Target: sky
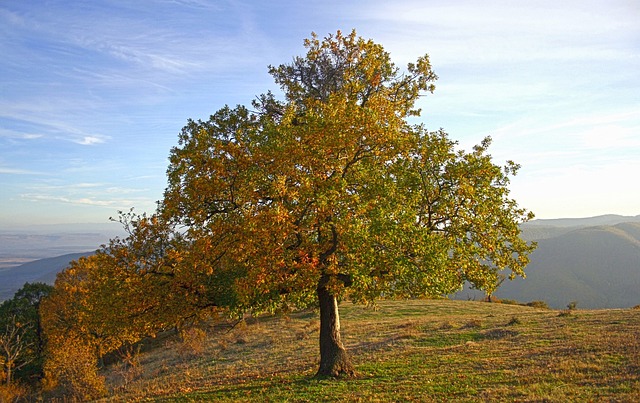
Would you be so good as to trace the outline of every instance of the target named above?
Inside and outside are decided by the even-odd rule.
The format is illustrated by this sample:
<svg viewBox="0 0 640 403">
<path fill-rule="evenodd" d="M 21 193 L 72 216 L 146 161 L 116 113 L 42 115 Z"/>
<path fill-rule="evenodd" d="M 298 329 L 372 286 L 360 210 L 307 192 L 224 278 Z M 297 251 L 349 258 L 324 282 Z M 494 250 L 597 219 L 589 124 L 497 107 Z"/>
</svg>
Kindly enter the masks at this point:
<svg viewBox="0 0 640 403">
<path fill-rule="evenodd" d="M 640 215 L 640 3 L 636 0 L 502 0 L 394 0 L 316 1 L 154 0 L 30 1 L 0 0 L 0 229 L 36 224 L 101 223 L 132 207 L 138 212 L 153 212 L 166 186 L 167 157 L 187 119 L 206 119 L 225 105 L 250 104 L 257 94 L 279 90 L 266 69 L 304 54 L 303 40 L 315 32 L 322 37 L 341 29 L 381 43 L 399 68 L 427 53 L 438 77 L 435 92 L 418 101 L 423 113 L 419 121 L 431 130 L 444 129 L 467 150 L 487 136 L 494 138 L 490 151 L 497 165 L 512 159 L 523 166 L 511 183 L 511 196 L 538 218 L 585 217 L 605 214 Z"/>
</svg>

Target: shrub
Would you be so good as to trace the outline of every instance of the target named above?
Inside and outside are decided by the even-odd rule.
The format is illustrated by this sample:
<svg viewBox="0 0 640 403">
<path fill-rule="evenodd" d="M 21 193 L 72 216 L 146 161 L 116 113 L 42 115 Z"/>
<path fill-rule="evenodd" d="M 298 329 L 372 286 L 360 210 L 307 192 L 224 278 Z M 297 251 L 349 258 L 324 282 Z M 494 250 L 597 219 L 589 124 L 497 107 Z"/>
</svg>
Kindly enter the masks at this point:
<svg viewBox="0 0 640 403">
<path fill-rule="evenodd" d="M 45 391 L 83 401 L 91 400 L 103 396 L 106 392 L 104 377 L 98 376 L 97 359 L 90 346 L 74 337 L 69 337 L 55 344 L 55 349 L 50 350 L 44 367 L 45 377 L 43 384 Z"/>
<path fill-rule="evenodd" d="M 206 347 L 207 335 L 206 331 L 200 328 L 196 327 L 188 327 L 190 328 L 180 330 L 180 334 L 182 342 L 181 351 L 183 354 L 200 355 L 204 352 Z"/>
<path fill-rule="evenodd" d="M 28 390 L 24 386 L 14 383 L 10 384 L 0 384 L 0 402 L 15 402 L 22 401 L 26 398 L 28 394 Z"/>
<path fill-rule="evenodd" d="M 141 343 L 134 346 L 130 345 L 126 346 L 117 351 L 120 361 L 116 366 L 116 372 L 121 376 L 124 388 L 126 389 L 129 384 L 143 374 L 143 369 L 140 363 L 140 352 L 142 347 Z"/>
<path fill-rule="evenodd" d="M 443 322 L 440 326 L 441 331 L 442 330 L 447 330 L 452 329 L 456 326 L 451 322 L 449 321 L 445 321 L 447 322 Z"/>
<path fill-rule="evenodd" d="M 536 301 L 532 301 L 527 303 L 526 306 L 527 306 L 540 309 L 551 309 L 545 301 L 538 300 Z"/>
</svg>

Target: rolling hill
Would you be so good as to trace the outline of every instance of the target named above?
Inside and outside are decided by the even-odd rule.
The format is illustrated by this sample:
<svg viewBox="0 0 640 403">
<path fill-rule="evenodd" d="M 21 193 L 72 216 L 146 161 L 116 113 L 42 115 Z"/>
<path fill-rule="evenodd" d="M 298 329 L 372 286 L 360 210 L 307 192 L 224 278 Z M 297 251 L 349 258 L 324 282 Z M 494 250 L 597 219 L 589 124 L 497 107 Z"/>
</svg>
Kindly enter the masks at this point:
<svg viewBox="0 0 640 403">
<path fill-rule="evenodd" d="M 50 258 L 42 259 L 30 262 L 14 267 L 0 271 L 0 301 L 6 300 L 12 298 L 16 291 L 20 289 L 26 282 L 43 282 L 51 285 L 55 280 L 56 274 L 66 268 L 71 261 L 83 256 L 91 255 L 92 252 L 85 253 L 72 253 Z"/>
<path fill-rule="evenodd" d="M 530 265 L 526 268 L 527 278 L 515 280 L 509 284 L 505 283 L 496 296 L 527 301 L 539 299 L 543 299 L 552 307 L 563 307 L 572 301 L 577 301 L 579 307 L 590 308 L 620 308 L 640 305 L 640 223 L 622 223 L 612 226 L 585 227 L 554 237 L 538 240 L 538 248 L 532 255 Z"/>
<path fill-rule="evenodd" d="M 523 238 L 538 242 L 538 248 L 531 254 L 531 261 L 525 270 L 527 277 L 504 282 L 495 294 L 498 298 L 522 301 L 544 300 L 550 307 L 561 308 L 574 301 L 582 308 L 624 308 L 640 305 L 640 217 L 603 216 L 590 219 L 576 219 L 556 220 L 546 220 L 542 223 L 534 221 L 523 226 Z M 470 290 L 465 290 L 455 294 L 458 299 L 481 299 L 483 294 Z M 590 224 L 603 222 L 616 224 L 592 226 Z"/>
</svg>

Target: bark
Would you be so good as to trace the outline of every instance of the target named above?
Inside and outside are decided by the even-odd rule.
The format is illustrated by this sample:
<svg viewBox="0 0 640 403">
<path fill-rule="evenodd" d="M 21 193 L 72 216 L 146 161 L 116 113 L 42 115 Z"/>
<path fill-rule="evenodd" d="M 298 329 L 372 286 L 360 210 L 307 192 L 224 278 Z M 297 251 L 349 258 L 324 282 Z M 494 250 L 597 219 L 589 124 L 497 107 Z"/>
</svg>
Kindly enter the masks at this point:
<svg viewBox="0 0 640 403">
<path fill-rule="evenodd" d="M 325 286 L 326 282 L 321 280 L 317 289 L 317 293 L 320 305 L 320 365 L 316 377 L 329 377 L 350 376 L 354 375 L 354 369 L 351 363 L 348 355 L 341 340 L 339 314 L 337 301 L 336 297 L 329 292 Z"/>
</svg>

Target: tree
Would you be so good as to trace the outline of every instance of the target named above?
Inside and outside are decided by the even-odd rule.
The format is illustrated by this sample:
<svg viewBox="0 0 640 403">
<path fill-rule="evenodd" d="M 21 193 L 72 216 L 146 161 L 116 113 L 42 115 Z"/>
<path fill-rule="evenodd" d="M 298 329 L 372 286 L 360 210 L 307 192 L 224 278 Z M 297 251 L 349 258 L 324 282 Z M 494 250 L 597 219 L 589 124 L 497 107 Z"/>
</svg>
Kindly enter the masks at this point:
<svg viewBox="0 0 640 403">
<path fill-rule="evenodd" d="M 41 377 L 42 373 L 44 340 L 39 312 L 41 301 L 52 292 L 53 287 L 43 283 L 27 283 L 17 291 L 12 299 L 4 301 L 0 306 L 0 345 L 0 349 L 4 362 L 6 384 L 12 383 L 14 377 L 27 381 L 31 381 Z"/>
<path fill-rule="evenodd" d="M 178 234 L 172 232 L 155 218 L 129 212 L 121 213 L 119 219 L 127 233 L 126 237 L 113 239 L 94 254 L 71 262 L 69 266 L 57 275 L 54 289 L 50 296 L 44 300 L 41 311 L 43 327 L 47 340 L 46 384 L 50 390 L 60 385 L 73 395 L 89 393 L 99 395 L 103 389 L 100 378 L 97 374 L 102 356 L 121 348 L 129 346 L 148 336 L 155 336 L 158 332 L 173 328 L 190 319 L 196 308 L 199 315 L 204 315 L 204 307 L 197 304 L 197 293 L 190 289 L 174 269 L 182 258 L 178 251 L 181 240 Z"/>
<path fill-rule="evenodd" d="M 3 377 L 7 385 L 11 385 L 14 377 L 14 372 L 20 369 L 31 362 L 33 356 L 27 353 L 32 346 L 25 336 L 29 330 L 29 326 L 16 321 L 16 317 L 12 316 L 9 320 L 4 331 L 0 336 L 0 357 L 2 358 L 3 370 Z"/>
<path fill-rule="evenodd" d="M 295 58 L 292 63 L 269 68 L 285 99 L 280 101 L 271 93 L 260 95 L 252 106 L 224 107 L 205 121 L 188 121 L 170 155 L 168 185 L 157 217 L 180 229 L 188 257 L 173 268 L 202 285 L 199 294 L 212 305 L 233 309 L 267 311 L 282 307 L 301 307 L 320 304 L 320 376 L 350 375 L 354 371 L 341 340 L 338 301 L 347 296 L 355 302 L 370 302 L 378 296 L 425 296 L 452 293 L 466 281 L 482 289 L 496 285 L 498 270 L 509 269 L 512 275 L 522 275 L 533 247 L 520 239 L 518 224 L 533 217 L 508 197 L 509 176 L 516 174 L 518 166 L 509 161 L 504 168 L 494 164 L 486 152 L 491 140 L 486 139 L 469 153 L 459 151 L 444 131 L 428 132 L 422 125 L 410 125 L 407 119 L 420 113 L 414 104 L 423 93 L 434 90 L 435 74 L 426 55 L 400 71 L 380 45 L 356 36 L 355 31 L 346 36 L 339 32 L 320 40 L 316 35 L 305 41 L 307 56 Z"/>
</svg>

